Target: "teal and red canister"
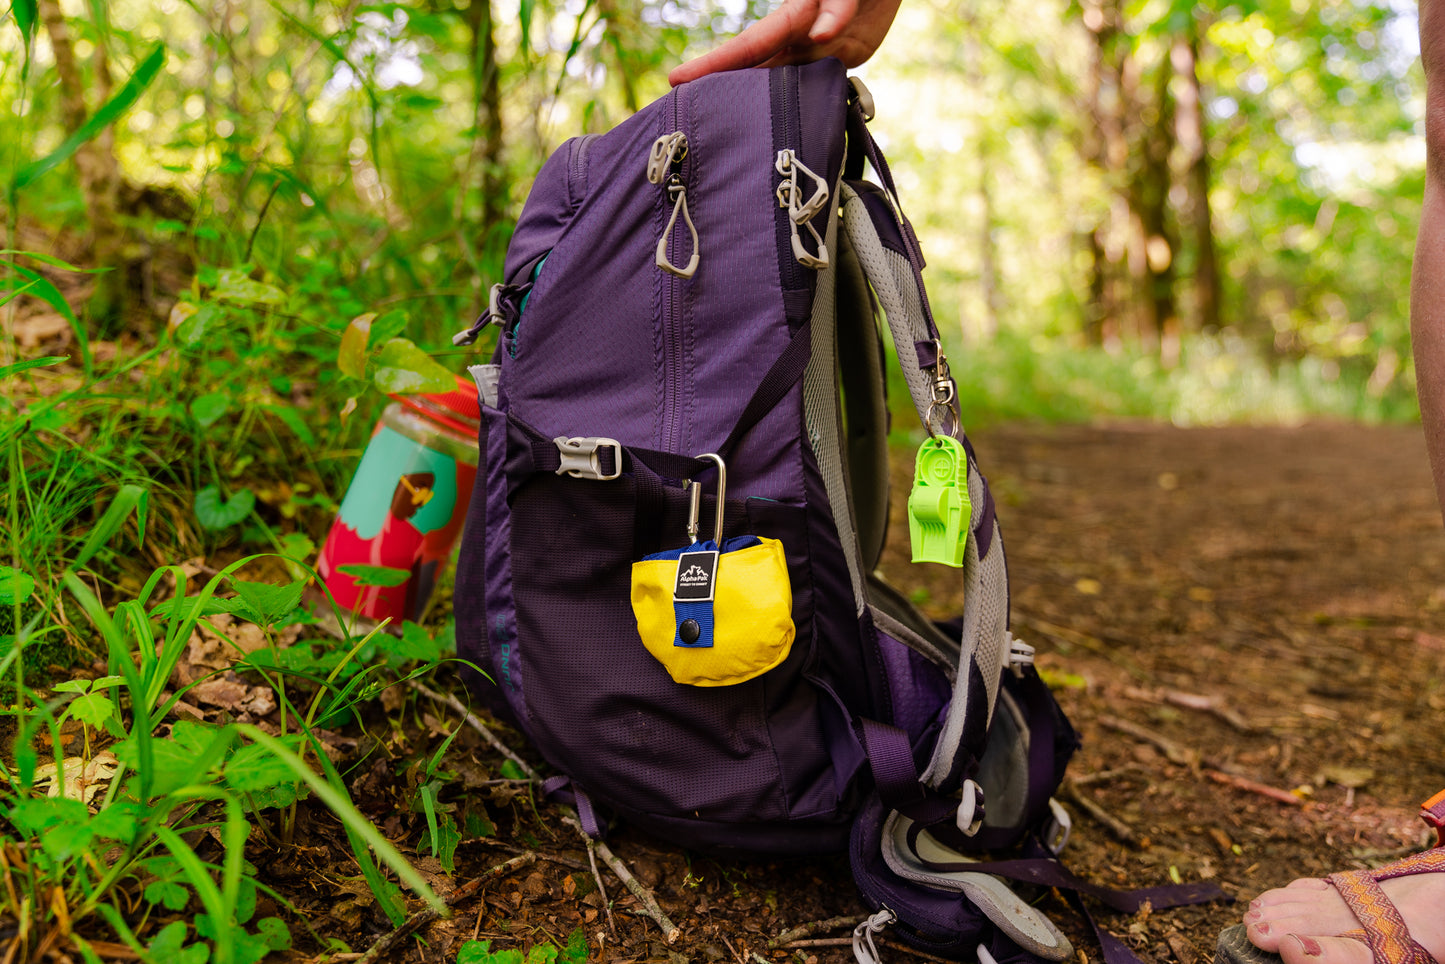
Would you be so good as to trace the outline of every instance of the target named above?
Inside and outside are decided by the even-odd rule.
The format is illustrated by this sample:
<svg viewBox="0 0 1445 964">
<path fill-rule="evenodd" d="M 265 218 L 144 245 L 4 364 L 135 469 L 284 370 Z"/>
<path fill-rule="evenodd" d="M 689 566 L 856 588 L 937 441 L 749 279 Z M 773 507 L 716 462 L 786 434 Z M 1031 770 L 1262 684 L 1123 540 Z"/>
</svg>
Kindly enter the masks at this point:
<svg viewBox="0 0 1445 964">
<path fill-rule="evenodd" d="M 372 620 L 391 618 L 398 627 L 403 620 L 419 621 L 462 529 L 477 469 L 477 436 L 480 412 L 475 383 L 458 376 L 456 390 L 439 394 L 395 395 L 380 417 L 320 553 L 317 570 L 340 607 Z"/>
</svg>

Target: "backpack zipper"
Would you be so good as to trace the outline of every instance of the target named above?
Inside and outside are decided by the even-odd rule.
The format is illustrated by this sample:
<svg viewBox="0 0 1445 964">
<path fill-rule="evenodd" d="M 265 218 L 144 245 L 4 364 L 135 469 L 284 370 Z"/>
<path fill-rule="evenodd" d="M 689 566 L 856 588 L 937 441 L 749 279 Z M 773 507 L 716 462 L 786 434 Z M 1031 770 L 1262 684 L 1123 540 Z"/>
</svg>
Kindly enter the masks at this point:
<svg viewBox="0 0 1445 964">
<path fill-rule="evenodd" d="M 655 140 L 649 159 L 647 177 L 664 190 L 664 210 L 671 209 L 656 247 L 655 262 L 662 272 L 661 327 L 663 362 L 662 382 L 663 410 L 659 433 L 662 450 L 672 452 L 680 451 L 683 413 L 683 397 L 686 354 L 684 323 L 685 303 L 684 282 L 693 276 L 699 259 L 698 237 L 687 207 L 687 182 L 691 167 L 687 162 L 689 147 L 683 123 L 678 89 L 671 93 L 671 132 Z M 680 244 L 690 243 L 692 247 L 687 267 L 679 269 L 668 259 L 668 250 L 681 251 Z M 677 225 L 680 215 L 685 225 Z"/>
</svg>

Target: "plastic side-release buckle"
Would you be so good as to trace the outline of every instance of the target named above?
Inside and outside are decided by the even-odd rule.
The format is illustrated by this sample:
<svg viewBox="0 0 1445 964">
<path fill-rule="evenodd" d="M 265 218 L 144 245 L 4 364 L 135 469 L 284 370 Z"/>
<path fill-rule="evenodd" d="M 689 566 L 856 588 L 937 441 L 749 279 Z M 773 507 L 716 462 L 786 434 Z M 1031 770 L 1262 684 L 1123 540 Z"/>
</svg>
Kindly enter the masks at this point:
<svg viewBox="0 0 1445 964">
<path fill-rule="evenodd" d="M 1441 790 L 1423 804 L 1420 816 L 1424 822 L 1436 831 L 1438 845 L 1445 848 L 1445 790 Z"/>
<path fill-rule="evenodd" d="M 622 474 L 622 448 L 618 440 L 602 437 L 559 437 L 552 439 L 562 457 L 555 474 L 594 480 L 614 480 Z M 613 452 L 612 472 L 603 471 L 600 453 L 605 449 Z"/>
<path fill-rule="evenodd" d="M 1071 834 L 1072 826 L 1072 818 L 1056 798 L 1050 797 L 1049 806 L 1052 819 L 1043 836 L 1043 844 L 1056 856 L 1061 853 Z"/>
<path fill-rule="evenodd" d="M 1016 677 L 1023 677 L 1024 666 L 1030 666 L 1034 664 L 1036 651 L 1034 647 L 1013 636 L 1006 631 L 1006 639 L 1009 644 L 1008 665 Z"/>
<path fill-rule="evenodd" d="M 848 81 L 862 113 L 865 122 L 871 122 L 875 115 L 875 103 L 870 91 L 860 78 L 856 76 L 849 76 Z"/>
</svg>

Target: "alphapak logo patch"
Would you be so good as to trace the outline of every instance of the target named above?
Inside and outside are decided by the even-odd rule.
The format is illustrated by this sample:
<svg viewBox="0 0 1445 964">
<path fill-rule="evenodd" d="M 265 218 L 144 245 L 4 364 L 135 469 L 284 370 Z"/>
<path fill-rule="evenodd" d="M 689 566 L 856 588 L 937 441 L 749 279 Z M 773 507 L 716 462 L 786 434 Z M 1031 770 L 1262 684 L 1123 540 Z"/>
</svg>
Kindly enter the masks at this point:
<svg viewBox="0 0 1445 964">
<path fill-rule="evenodd" d="M 712 601 L 714 597 L 717 566 L 719 553 L 715 550 L 683 553 L 679 558 L 674 593 L 674 601 L 695 602 Z"/>
</svg>

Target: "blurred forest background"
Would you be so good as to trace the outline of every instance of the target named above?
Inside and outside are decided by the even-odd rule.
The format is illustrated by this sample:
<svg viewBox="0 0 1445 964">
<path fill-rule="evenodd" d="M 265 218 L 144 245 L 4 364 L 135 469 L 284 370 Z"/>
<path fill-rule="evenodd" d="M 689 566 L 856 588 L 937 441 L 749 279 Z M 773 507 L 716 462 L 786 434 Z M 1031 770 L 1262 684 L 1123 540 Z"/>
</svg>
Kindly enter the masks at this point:
<svg viewBox="0 0 1445 964">
<path fill-rule="evenodd" d="M 877 96 L 876 132 L 893 160 L 906 209 L 920 228 L 944 336 L 967 346 L 965 417 L 1147 415 L 1188 423 L 1330 415 L 1396 420 L 1415 416 L 1407 318 L 1409 265 L 1425 163 L 1414 7 L 1403 0 L 1265 0 L 1202 4 L 1181 0 L 1050 0 L 1024 5 L 987 0 L 908 0 L 881 53 L 858 71 Z M 265 373 L 227 364 L 203 393 L 280 413 L 274 376 L 327 381 L 301 363 L 269 364 L 276 351 L 297 351 L 330 368 L 350 319 L 374 311 L 378 333 L 401 334 L 438 357 L 450 351 L 449 333 L 478 313 L 535 170 L 565 137 L 606 129 L 665 90 L 665 70 L 764 12 L 766 5 L 592 0 L 460 0 L 348 5 L 251 0 L 22 0 L 0 30 L 0 184 L 5 185 L 5 245 L 92 269 L 76 323 L 91 339 L 153 342 L 189 319 L 184 339 L 209 364 L 229 352 L 268 359 Z M 45 336 L 8 327 L 1 362 L 25 357 Z M 282 420 L 325 424 L 325 411 Z"/>
</svg>

